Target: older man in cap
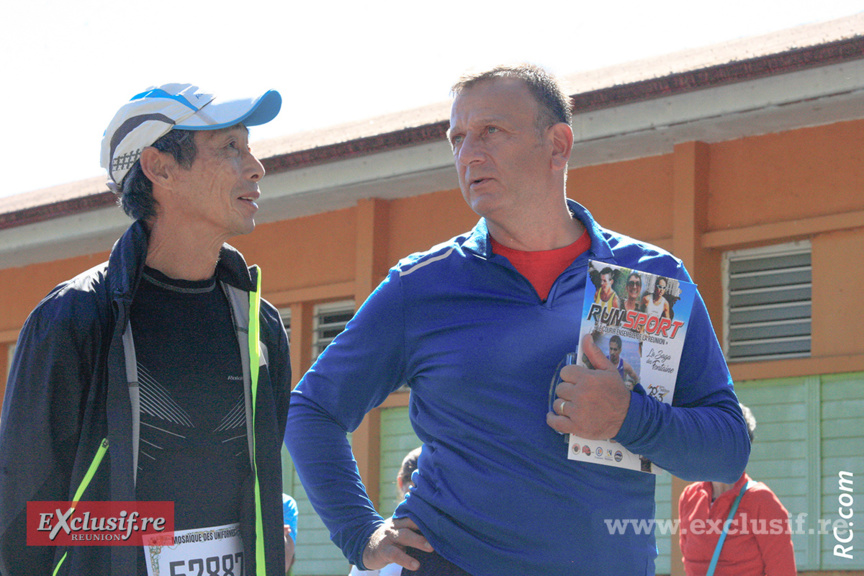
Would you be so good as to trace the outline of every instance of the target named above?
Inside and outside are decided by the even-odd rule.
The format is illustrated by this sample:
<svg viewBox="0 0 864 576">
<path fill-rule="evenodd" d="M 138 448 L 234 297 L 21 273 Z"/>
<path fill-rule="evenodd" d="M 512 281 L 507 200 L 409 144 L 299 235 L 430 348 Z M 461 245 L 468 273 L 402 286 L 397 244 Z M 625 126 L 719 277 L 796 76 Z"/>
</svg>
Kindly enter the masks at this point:
<svg viewBox="0 0 864 576">
<path fill-rule="evenodd" d="M 20 334 L 5 394 L 0 432 L 0 573 L 6 576 L 21 574 L 109 574 L 116 575 L 195 572 L 197 566 L 212 572 L 214 557 L 221 573 L 284 575 L 280 447 L 289 402 L 290 370 L 287 337 L 277 310 L 261 299 L 261 272 L 225 241 L 253 230 L 264 167 L 250 151 L 248 127 L 270 122 L 281 108 L 281 95 L 271 90 L 256 99 L 221 101 L 189 84 L 168 84 L 140 93 L 118 111 L 105 133 L 101 159 L 125 212 L 135 221 L 113 248 L 108 261 L 56 287 L 32 312 Z M 27 545 L 35 530 L 25 528 L 42 503 L 52 501 L 172 502 L 174 527 L 171 546 L 37 546 Z M 76 528 L 74 506 L 58 507 L 58 517 L 71 510 L 64 524 Z M 39 519 L 40 528 L 59 525 L 51 510 Z M 132 526 L 132 512 L 119 514 Z"/>
</svg>

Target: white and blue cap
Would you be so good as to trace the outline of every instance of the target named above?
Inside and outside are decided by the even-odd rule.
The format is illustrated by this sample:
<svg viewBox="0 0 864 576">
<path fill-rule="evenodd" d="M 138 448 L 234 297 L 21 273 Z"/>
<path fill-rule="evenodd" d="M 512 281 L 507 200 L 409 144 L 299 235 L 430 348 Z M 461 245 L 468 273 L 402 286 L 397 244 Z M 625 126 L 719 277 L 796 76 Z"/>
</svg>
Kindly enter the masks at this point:
<svg viewBox="0 0 864 576">
<path fill-rule="evenodd" d="M 246 126 L 262 125 L 270 121 L 278 114 L 281 107 L 281 96 L 276 90 L 270 90 L 255 98 L 219 101 L 211 94 L 203 93 L 194 85 L 173 83 L 150 88 L 135 96 L 116 113 L 104 134 L 101 151 L 101 166 L 107 170 L 110 179 L 117 187 L 121 186 L 124 178 L 140 157 L 142 150 L 153 143 L 173 129 L 192 130 L 213 130 L 230 127 L 242 122 Z"/>
</svg>

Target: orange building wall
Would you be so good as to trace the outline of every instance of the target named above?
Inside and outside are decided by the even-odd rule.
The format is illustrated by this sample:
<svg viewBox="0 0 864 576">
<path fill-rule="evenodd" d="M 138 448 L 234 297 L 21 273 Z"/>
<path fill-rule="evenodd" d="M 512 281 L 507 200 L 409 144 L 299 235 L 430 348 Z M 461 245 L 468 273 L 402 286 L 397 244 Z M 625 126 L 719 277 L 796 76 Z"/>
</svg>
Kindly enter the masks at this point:
<svg viewBox="0 0 864 576">
<path fill-rule="evenodd" d="M 668 154 L 570 170 L 566 193 L 587 207 L 602 225 L 672 250 L 684 260 L 705 297 L 718 333 L 722 338 L 721 258 L 723 251 L 808 238 L 813 242 L 814 289 L 813 358 L 735 368 L 741 377 L 757 377 L 769 369 L 774 376 L 823 371 L 828 364 L 819 359 L 845 355 L 844 366 L 859 366 L 862 353 L 854 314 L 843 313 L 854 305 L 851 281 L 844 288 L 842 277 L 860 280 L 861 266 L 849 266 L 839 279 L 833 271 L 847 263 L 861 262 L 864 228 L 864 121 L 854 121 L 711 144 L 681 144 Z M 262 269 L 265 294 L 281 307 L 303 302 L 353 298 L 361 301 L 398 259 L 470 229 L 478 219 L 463 202 L 458 189 L 387 201 L 369 200 L 354 208 L 260 225 L 252 235 L 234 239 L 233 244 Z M 30 310 L 58 283 L 104 260 L 104 253 L 0 271 L 0 345 L 13 341 Z"/>
<path fill-rule="evenodd" d="M 847 357 L 860 357 L 864 352 L 864 309 L 861 304 L 862 292 L 864 288 L 864 229 L 858 229 L 822 234 L 813 240 L 812 273 L 813 283 L 812 334 L 812 356 L 829 359 L 836 358 L 838 363 L 845 363 Z"/>
<path fill-rule="evenodd" d="M 9 335 L 17 334 L 30 312 L 55 286 L 100 263 L 107 259 L 108 252 L 21 267 L 0 270 L 0 332 L 0 344 L 11 339 Z"/>
<path fill-rule="evenodd" d="M 854 121 L 732 141 L 711 145 L 711 193 L 708 230 L 718 230 L 756 225 L 774 221 L 787 221 L 852 211 L 864 210 L 864 121 Z"/>
<path fill-rule="evenodd" d="M 568 174 L 567 195 L 587 208 L 600 224 L 624 234 L 659 245 L 671 237 L 672 216 L 671 209 L 673 193 L 673 155 L 667 154 L 621 162 L 573 169 Z"/>
<path fill-rule="evenodd" d="M 721 341 L 723 304 L 721 263 L 724 251 L 808 239 L 812 242 L 813 282 L 812 357 L 808 358 L 730 365 L 735 381 L 861 371 L 864 367 L 859 298 L 864 275 L 864 121 L 855 121 L 712 144 L 683 143 L 668 154 L 570 170 L 566 194 L 586 206 L 603 226 L 656 244 L 680 256 L 698 284 Z M 310 364 L 313 305 L 323 301 L 353 299 L 358 306 L 398 259 L 470 229 L 478 219 L 463 201 L 458 190 L 445 190 L 397 200 L 363 200 L 353 208 L 261 225 L 252 235 L 234 239 L 233 244 L 245 254 L 248 262 L 262 266 L 264 296 L 279 307 L 290 307 L 292 322 L 291 350 L 295 383 Z M 106 253 L 0 271 L 0 368 L 5 364 L 5 345 L 13 341 L 31 308 L 58 283 L 104 260 Z M 378 413 L 374 410 L 352 438 L 360 469 L 375 502 L 378 483 Z M 673 538 L 673 573 L 679 573 L 677 545 Z M 6 369 L 2 369 L 0 386 L 5 386 Z M 673 498 L 683 485 L 673 484 Z M 405 403 L 404 394 L 392 402 Z"/>
<path fill-rule="evenodd" d="M 356 210 L 351 208 L 317 215 L 261 225 L 250 235 L 233 239 L 232 244 L 242 252 L 249 264 L 258 264 L 262 270 L 262 284 L 264 292 L 280 291 L 353 281 L 355 274 Z"/>
<path fill-rule="evenodd" d="M 453 190 L 437 192 L 411 198 L 393 200 L 389 204 L 390 225 L 387 246 L 387 257 L 388 267 L 394 265 L 401 258 L 414 252 L 423 251 L 434 245 L 473 228 L 479 218 L 465 203 L 459 190 Z"/>
<path fill-rule="evenodd" d="M 830 285 L 843 282 L 830 272 L 847 262 L 861 262 L 864 222 L 864 121 L 854 121 L 711 144 L 681 144 L 668 154 L 570 170 L 567 194 L 587 207 L 603 225 L 674 251 L 685 261 L 707 301 L 717 330 L 722 335 L 721 254 L 726 250 L 811 238 L 813 244 L 814 287 L 813 360 L 769 362 L 773 376 L 825 370 L 818 357 L 862 356 L 854 315 L 842 313 L 853 305 L 851 292 Z M 346 298 L 363 299 L 397 259 L 472 228 L 478 218 L 466 207 L 457 189 L 388 201 L 367 201 L 356 207 L 259 226 L 252 235 L 234 239 L 233 244 L 264 270 L 264 291 L 279 305 Z M 0 344 L 12 342 L 30 310 L 56 284 L 102 261 L 106 253 L 0 271 Z M 765 367 L 753 366 L 737 369 L 741 376 L 758 377 Z M 845 274 L 860 279 L 861 266 L 850 266 Z"/>
</svg>

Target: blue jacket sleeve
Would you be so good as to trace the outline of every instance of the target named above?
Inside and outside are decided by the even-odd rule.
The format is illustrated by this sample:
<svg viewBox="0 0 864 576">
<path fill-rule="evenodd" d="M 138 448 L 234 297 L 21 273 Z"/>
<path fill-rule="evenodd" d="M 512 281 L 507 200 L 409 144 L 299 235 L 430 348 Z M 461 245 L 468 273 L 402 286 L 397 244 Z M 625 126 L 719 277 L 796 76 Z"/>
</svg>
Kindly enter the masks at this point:
<svg viewBox="0 0 864 576">
<path fill-rule="evenodd" d="M 697 293 L 693 307 L 678 372 L 672 406 L 637 392 L 632 392 L 630 408 L 616 439 L 633 452 L 645 456 L 662 468 L 685 480 L 736 482 L 744 471 L 749 458 L 750 444 L 745 423 L 734 392 L 731 378 L 703 301 Z"/>
<path fill-rule="evenodd" d="M 391 272 L 390 276 L 366 301 L 346 327 L 326 349 L 293 391 L 285 434 L 285 442 L 299 476 L 314 508 L 330 532 L 331 539 L 343 552 L 350 562 L 363 569 L 362 555 L 369 538 L 383 521 L 368 497 L 347 439 L 346 434 L 359 426 L 367 412 L 379 405 L 404 382 L 405 362 L 402 307 L 397 272 Z"/>
</svg>

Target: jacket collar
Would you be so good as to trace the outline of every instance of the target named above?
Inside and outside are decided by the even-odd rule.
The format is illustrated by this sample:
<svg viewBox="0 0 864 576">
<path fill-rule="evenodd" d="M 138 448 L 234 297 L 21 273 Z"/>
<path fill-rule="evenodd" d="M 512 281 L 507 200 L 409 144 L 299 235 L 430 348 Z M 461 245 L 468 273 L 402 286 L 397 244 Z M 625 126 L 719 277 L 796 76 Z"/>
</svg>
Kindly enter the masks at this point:
<svg viewBox="0 0 864 576">
<path fill-rule="evenodd" d="M 568 207 L 572 215 L 584 225 L 591 239 L 591 247 L 589 251 L 593 259 L 603 259 L 612 257 L 613 253 L 604 233 L 604 229 L 598 225 L 588 210 L 573 200 L 567 199 Z M 492 257 L 493 253 L 489 237 L 488 226 L 485 218 L 481 218 L 469 235 L 463 246 L 467 250 L 487 259 Z"/>
<path fill-rule="evenodd" d="M 109 257 L 108 272 L 108 285 L 113 298 L 130 302 L 137 289 L 146 259 L 149 240 L 149 230 L 142 220 L 138 220 L 131 225 L 115 244 Z M 217 263 L 216 276 L 221 281 L 246 291 L 255 291 L 257 279 L 253 275 L 252 269 L 248 268 L 242 254 L 228 244 L 224 244 L 221 249 L 219 262 Z"/>
</svg>

